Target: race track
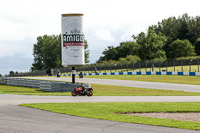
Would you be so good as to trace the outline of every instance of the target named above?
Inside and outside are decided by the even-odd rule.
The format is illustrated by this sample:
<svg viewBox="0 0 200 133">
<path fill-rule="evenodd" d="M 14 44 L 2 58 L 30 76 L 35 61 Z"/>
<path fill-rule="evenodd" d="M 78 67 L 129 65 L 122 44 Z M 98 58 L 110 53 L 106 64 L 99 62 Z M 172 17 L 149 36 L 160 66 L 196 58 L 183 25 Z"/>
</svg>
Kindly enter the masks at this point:
<svg viewBox="0 0 200 133">
<path fill-rule="evenodd" d="M 74 116 L 59 114 L 41 110 L 24 107 L 17 106 L 17 104 L 26 103 L 48 103 L 55 102 L 59 103 L 64 102 L 126 102 L 161 101 L 200 101 L 200 97 L 178 97 L 144 96 L 146 97 L 138 96 L 137 97 L 131 96 L 124 97 L 116 96 L 107 97 L 103 96 L 94 96 L 90 97 L 84 96 L 75 97 L 69 96 L 34 96 L 18 95 L 14 95 L 0 94 L 0 133 L 61 133 L 120 133 L 196 133 L 200 131 L 179 129 L 173 128 L 154 126 L 126 123 L 103 120 L 84 118 Z"/>
<path fill-rule="evenodd" d="M 76 78 L 76 82 L 86 83 L 93 84 L 101 84 L 110 85 L 125 86 L 130 87 L 147 88 L 155 89 L 172 90 L 176 90 L 188 92 L 200 92 L 200 85 L 193 85 L 183 84 L 165 83 L 155 82 L 137 81 L 123 80 L 105 79 L 98 79 L 88 78 L 80 79 Z M 54 80 L 70 82 L 72 81 L 72 79 L 68 77 L 63 77 L 59 78 L 53 77 L 22 77 L 25 78 L 37 79 L 50 80 Z"/>
<path fill-rule="evenodd" d="M 196 133 L 200 131 L 198 131 L 173 128 L 154 126 L 126 123 L 95 119 L 85 118 L 61 114 L 54 113 L 46 111 L 24 107 L 17 106 L 18 104 L 27 103 L 56 103 L 89 102 L 200 102 L 200 96 L 94 96 L 90 97 L 84 96 L 71 97 L 73 96 L 38 96 L 18 95 L 0 94 L 0 133 L 58 133 Z M 160 89 L 181 90 L 195 92 L 199 92 L 200 86 L 174 84 L 158 83 L 147 82 L 118 80 L 112 80 L 90 79 L 76 79 L 77 83 L 78 82 L 114 85 L 128 86 L 135 87 Z M 36 79 L 71 81 L 71 78 L 59 78 L 51 77 L 40 77 Z"/>
</svg>

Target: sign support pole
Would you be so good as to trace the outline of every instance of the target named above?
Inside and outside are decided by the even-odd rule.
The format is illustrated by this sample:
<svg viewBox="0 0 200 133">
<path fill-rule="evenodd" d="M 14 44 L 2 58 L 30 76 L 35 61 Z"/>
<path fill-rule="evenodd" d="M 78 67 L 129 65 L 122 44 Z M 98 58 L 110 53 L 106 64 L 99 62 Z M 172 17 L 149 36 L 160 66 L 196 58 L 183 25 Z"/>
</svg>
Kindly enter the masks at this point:
<svg viewBox="0 0 200 133">
<path fill-rule="evenodd" d="M 72 83 L 75 83 L 75 75 L 77 74 L 74 73 L 75 69 L 75 67 L 72 67 Z"/>
</svg>

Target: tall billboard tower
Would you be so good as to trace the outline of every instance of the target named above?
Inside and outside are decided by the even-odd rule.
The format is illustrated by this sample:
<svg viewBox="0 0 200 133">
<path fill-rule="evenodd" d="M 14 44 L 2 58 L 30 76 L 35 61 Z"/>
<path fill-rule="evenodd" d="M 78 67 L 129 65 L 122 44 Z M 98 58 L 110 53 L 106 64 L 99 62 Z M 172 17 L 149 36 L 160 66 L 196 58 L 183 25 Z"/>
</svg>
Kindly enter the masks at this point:
<svg viewBox="0 0 200 133">
<path fill-rule="evenodd" d="M 72 83 L 75 83 L 75 67 L 77 66 L 81 66 L 85 65 L 84 45 L 84 40 L 85 40 L 83 32 L 83 14 L 62 14 L 62 32 L 61 36 L 62 58 L 62 65 L 65 67 L 72 67 Z"/>
<path fill-rule="evenodd" d="M 62 53 L 62 65 L 65 67 L 73 66 L 72 67 L 85 65 L 84 46 L 84 40 L 85 40 L 83 32 L 83 14 L 62 14 Z"/>
</svg>

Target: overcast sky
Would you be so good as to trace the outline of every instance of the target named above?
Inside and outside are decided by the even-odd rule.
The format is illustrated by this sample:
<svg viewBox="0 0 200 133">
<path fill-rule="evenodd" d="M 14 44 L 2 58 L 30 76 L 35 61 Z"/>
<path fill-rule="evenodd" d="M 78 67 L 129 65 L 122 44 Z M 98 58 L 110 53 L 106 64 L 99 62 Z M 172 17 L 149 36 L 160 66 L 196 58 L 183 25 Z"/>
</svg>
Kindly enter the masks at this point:
<svg viewBox="0 0 200 133">
<path fill-rule="evenodd" d="M 103 50 L 112 45 L 114 46 L 118 46 L 120 42 L 131 40 L 132 34 L 136 35 L 141 32 L 146 32 L 148 26 L 155 24 L 165 18 L 173 16 L 177 17 L 187 12 L 191 16 L 200 16 L 200 0 L 0 0 L 0 74 L 8 74 L 10 70 L 21 72 L 28 71 L 33 63 L 33 58 L 32 54 L 33 48 L 33 44 L 37 43 L 36 37 L 46 35 L 44 34 L 50 35 L 54 34 L 57 35 L 61 33 L 61 14 L 68 13 L 84 13 L 84 31 L 87 42 L 88 41 L 90 53 L 90 63 L 94 63 L 102 54 Z"/>
</svg>

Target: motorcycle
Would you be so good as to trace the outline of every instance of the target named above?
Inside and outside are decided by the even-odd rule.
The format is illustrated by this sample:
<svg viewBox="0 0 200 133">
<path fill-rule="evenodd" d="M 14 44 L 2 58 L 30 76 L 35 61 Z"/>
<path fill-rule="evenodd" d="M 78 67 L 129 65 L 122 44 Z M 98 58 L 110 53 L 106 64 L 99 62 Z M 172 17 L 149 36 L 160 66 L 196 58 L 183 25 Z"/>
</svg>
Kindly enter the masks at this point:
<svg viewBox="0 0 200 133">
<path fill-rule="evenodd" d="M 81 86 L 76 88 L 75 88 L 73 92 L 72 90 L 72 94 L 71 92 L 72 96 L 78 96 L 76 95 L 80 96 L 84 96 L 87 95 L 88 96 L 92 96 L 93 94 L 93 89 L 89 87 Z"/>
</svg>

